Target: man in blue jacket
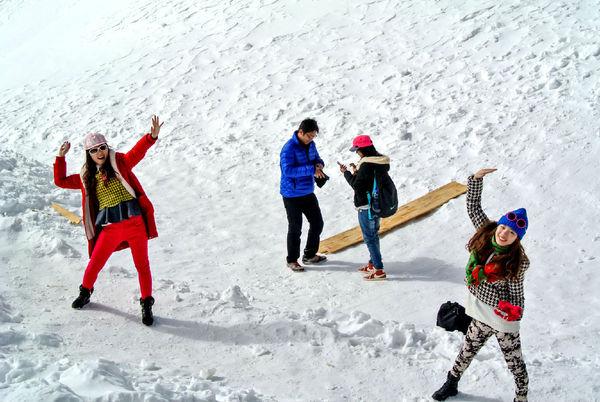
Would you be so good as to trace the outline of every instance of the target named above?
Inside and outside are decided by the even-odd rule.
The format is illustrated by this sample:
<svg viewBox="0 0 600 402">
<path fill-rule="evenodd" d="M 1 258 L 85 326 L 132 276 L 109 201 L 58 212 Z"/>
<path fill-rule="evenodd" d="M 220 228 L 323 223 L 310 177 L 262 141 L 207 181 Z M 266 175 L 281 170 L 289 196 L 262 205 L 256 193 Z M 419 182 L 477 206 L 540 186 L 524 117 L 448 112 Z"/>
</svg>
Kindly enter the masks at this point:
<svg viewBox="0 0 600 402">
<path fill-rule="evenodd" d="M 323 220 L 317 198 L 314 192 L 314 186 L 315 178 L 323 179 L 327 178 L 323 172 L 324 164 L 318 153 L 314 140 L 319 131 L 317 123 L 314 119 L 304 119 L 298 129 L 283 147 L 280 156 L 281 179 L 280 189 L 287 215 L 288 222 L 287 245 L 287 267 L 295 271 L 304 271 L 303 267 L 299 264 L 302 222 L 303 213 L 310 224 L 307 241 L 302 260 L 304 264 L 315 264 L 326 260 L 325 256 L 317 255 L 323 224 Z"/>
</svg>

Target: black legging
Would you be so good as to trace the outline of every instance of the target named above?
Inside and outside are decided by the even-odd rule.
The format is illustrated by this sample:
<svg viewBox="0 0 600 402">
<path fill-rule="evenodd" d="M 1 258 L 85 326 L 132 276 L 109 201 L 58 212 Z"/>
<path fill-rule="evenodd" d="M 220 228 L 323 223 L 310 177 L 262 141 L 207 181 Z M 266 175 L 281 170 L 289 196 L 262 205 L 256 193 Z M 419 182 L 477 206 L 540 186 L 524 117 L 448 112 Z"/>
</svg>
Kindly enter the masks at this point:
<svg viewBox="0 0 600 402">
<path fill-rule="evenodd" d="M 519 333 L 506 333 L 500 332 L 485 324 L 477 320 L 473 319 L 469 327 L 460 352 L 450 372 L 453 376 L 460 378 L 475 356 L 491 335 L 495 335 L 508 366 L 509 370 L 513 373 L 516 385 L 516 392 L 515 401 L 527 401 L 528 383 L 528 377 L 525 363 L 522 356 L 521 345 Z"/>
</svg>

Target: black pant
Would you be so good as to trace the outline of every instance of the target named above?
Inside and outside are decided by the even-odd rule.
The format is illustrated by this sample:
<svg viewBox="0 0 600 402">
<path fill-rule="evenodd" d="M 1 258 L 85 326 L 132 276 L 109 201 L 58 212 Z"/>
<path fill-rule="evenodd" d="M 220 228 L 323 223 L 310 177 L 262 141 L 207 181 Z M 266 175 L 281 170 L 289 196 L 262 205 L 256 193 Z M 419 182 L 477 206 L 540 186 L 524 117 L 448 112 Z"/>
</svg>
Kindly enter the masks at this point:
<svg viewBox="0 0 600 402">
<path fill-rule="evenodd" d="M 304 256 L 311 259 L 317 252 L 319 247 L 320 237 L 324 224 L 317 198 L 314 193 L 305 196 L 290 198 L 283 197 L 283 200 L 287 215 L 288 222 L 287 245 L 287 262 L 297 261 L 300 255 L 300 249 L 302 226 L 302 214 L 305 215 L 310 225 L 308 235 Z"/>
</svg>

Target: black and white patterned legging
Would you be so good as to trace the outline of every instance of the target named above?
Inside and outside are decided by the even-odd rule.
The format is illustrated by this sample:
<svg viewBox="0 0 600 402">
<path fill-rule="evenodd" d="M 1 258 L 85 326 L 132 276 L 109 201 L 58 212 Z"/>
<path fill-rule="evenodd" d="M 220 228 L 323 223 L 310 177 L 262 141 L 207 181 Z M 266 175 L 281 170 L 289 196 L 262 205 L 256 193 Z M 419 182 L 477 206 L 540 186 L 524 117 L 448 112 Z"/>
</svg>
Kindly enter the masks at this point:
<svg viewBox="0 0 600 402">
<path fill-rule="evenodd" d="M 528 377 L 525 363 L 522 356 L 521 345 L 519 333 L 508 333 L 500 332 L 481 322 L 473 319 L 469 327 L 461 350 L 457 357 L 451 372 L 453 376 L 460 378 L 489 337 L 495 334 L 508 366 L 514 377 L 516 385 L 516 394 L 515 401 L 520 402 L 527 401 L 528 381 Z"/>
</svg>

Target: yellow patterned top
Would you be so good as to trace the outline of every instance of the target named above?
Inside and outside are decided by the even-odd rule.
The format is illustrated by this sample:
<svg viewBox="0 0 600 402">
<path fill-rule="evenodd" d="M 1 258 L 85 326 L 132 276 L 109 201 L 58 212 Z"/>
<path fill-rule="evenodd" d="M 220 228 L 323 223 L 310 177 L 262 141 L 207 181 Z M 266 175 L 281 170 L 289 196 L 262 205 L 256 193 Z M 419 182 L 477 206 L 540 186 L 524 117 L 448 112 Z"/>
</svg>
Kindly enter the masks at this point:
<svg viewBox="0 0 600 402">
<path fill-rule="evenodd" d="M 99 202 L 99 209 L 109 208 L 117 205 L 123 202 L 131 200 L 135 198 L 129 193 L 118 179 L 114 177 L 110 179 L 106 185 L 105 184 L 102 179 L 102 175 L 99 171 L 96 175 L 96 195 Z"/>
</svg>

